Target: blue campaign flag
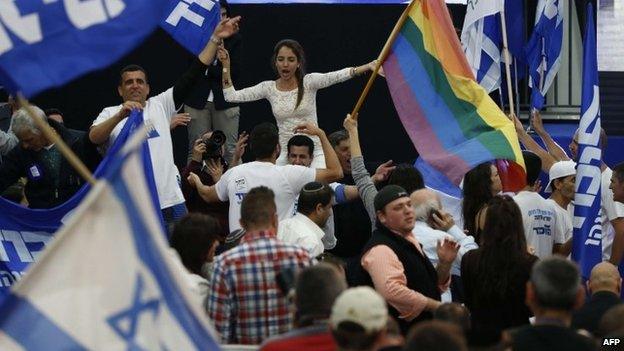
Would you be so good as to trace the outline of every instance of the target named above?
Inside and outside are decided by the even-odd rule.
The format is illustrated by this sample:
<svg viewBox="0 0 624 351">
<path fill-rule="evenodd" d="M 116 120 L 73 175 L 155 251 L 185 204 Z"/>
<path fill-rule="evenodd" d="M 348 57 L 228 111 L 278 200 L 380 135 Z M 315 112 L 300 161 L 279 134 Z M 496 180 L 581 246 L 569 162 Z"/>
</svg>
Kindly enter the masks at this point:
<svg viewBox="0 0 624 351">
<path fill-rule="evenodd" d="M 30 264 L 36 261 L 45 248 L 52 240 L 56 231 L 73 215 L 76 208 L 86 196 L 91 187 L 87 182 L 70 200 L 60 206 L 50 209 L 29 209 L 0 198 L 0 302 L 8 294 L 11 286 L 21 278 Z M 128 121 L 111 147 L 107 155 L 94 173 L 95 178 L 100 178 L 104 173 L 134 130 L 143 124 L 143 113 L 133 112 Z M 151 162 L 148 156 L 148 162 L 145 163 L 146 173 L 151 176 L 146 179 L 154 196 L 152 200 L 157 205 L 156 189 L 151 170 Z M 141 151 L 149 156 L 149 150 L 146 143 Z"/>
<path fill-rule="evenodd" d="M 194 282 L 177 256 L 170 252 L 159 217 L 160 209 L 153 201 L 148 180 L 152 173 L 145 173 L 143 162 L 149 160 L 149 156 L 137 151 L 145 144 L 146 130 L 142 128 L 142 133 L 135 133 L 118 154 L 112 158 L 103 178 L 93 188 L 71 218 L 23 279 L 19 281 L 0 305 L 0 349 L 52 350 L 219 350 L 215 334 L 202 307 L 200 294 L 194 292 Z"/>
<path fill-rule="evenodd" d="M 540 0 L 537 7 L 536 16 L 536 23 L 533 32 L 525 49 L 525 54 L 529 70 L 530 79 L 529 86 L 532 87 L 531 100 L 531 107 L 540 110 L 544 105 L 544 98 L 548 90 L 552 84 L 559 69 L 561 61 L 563 39 L 564 19 L 564 0 Z"/>
<path fill-rule="evenodd" d="M 96 1 L 23 0 L 19 1 L 0 1 L 0 83 L 13 93 L 20 91 L 28 98 L 46 89 L 62 85 L 88 72 L 111 64 L 144 40 L 146 36 L 154 30 L 159 23 L 168 0 L 118 0 Z"/>
<path fill-rule="evenodd" d="M 579 263 L 583 277 L 589 278 L 592 268 L 602 260 L 602 231 L 600 211 L 601 205 L 601 160 L 600 133 L 601 129 L 599 84 L 597 62 L 596 38 L 592 5 L 590 3 L 587 8 L 587 19 L 584 42 L 582 99 L 581 112 L 582 116 L 580 121 L 578 133 L 578 159 L 576 179 L 576 192 L 574 200 L 574 224 L 572 258 Z"/>
<path fill-rule="evenodd" d="M 166 31 L 179 43 L 193 54 L 198 55 L 207 44 L 216 26 L 220 20 L 220 8 L 218 0 L 203 0 L 199 1 L 187 0 L 172 0 L 167 7 L 166 14 L 161 23 L 161 27 Z"/>
</svg>

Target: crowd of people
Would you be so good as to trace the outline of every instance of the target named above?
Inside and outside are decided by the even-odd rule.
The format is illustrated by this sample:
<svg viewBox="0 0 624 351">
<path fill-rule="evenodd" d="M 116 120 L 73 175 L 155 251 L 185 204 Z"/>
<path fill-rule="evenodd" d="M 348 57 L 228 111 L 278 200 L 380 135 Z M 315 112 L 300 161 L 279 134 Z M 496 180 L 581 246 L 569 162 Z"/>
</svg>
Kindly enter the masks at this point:
<svg viewBox="0 0 624 351">
<path fill-rule="evenodd" d="M 61 110 L 32 108 L 91 170 L 95 169 L 127 121 L 132 110 L 140 110 L 151 130 L 148 142 L 160 207 L 168 230 L 172 250 L 188 270 L 188 288 L 199 298 L 223 345 L 254 345 L 261 350 L 547 350 L 595 350 L 604 338 L 624 338 L 624 305 L 621 300 L 622 277 L 617 267 L 624 254 L 624 162 L 611 169 L 602 162 L 601 204 L 603 262 L 595 266 L 588 281 L 583 285 L 578 267 L 571 259 L 577 149 L 577 134 L 570 146 L 571 158 L 547 133 L 538 114 L 532 116 L 534 127 L 547 149 L 542 148 L 515 119 L 518 138 L 525 148 L 526 187 L 516 194 L 504 193 L 496 164 L 486 161 L 464 175 L 461 211 L 455 214 L 444 208 L 438 192 L 425 187 L 426 180 L 412 164 L 383 163 L 370 175 L 360 143 L 357 116 L 346 115 L 342 129 L 328 135 L 318 124 L 316 113 L 316 91 L 375 69 L 375 62 L 331 72 L 306 74 L 304 49 L 294 39 L 277 42 L 272 59 L 276 79 L 247 88 L 235 87 L 241 68 L 241 35 L 237 33 L 240 17 L 232 17 L 227 2 L 220 0 L 222 18 L 206 46 L 172 88 L 151 97 L 147 71 L 135 64 L 121 70 L 117 90 L 123 104 L 104 108 L 87 132 L 65 128 Z M 57 144 L 47 139 L 26 110 L 10 100 L 11 131 L 0 133 L 0 190 L 7 199 L 31 208 L 46 209 L 66 202 L 85 182 L 60 153 Z M 276 122 L 256 125 L 251 132 L 238 134 L 239 104 L 260 99 L 269 100 Z M 186 125 L 190 142 L 187 165 L 179 170 L 174 164 L 170 128 Z M 551 196 L 543 199 L 539 179 L 542 170 L 550 176 L 544 190 Z M 252 154 L 253 161 L 242 163 L 244 153 Z M 600 147 L 606 148 L 607 138 L 603 131 Z"/>
</svg>

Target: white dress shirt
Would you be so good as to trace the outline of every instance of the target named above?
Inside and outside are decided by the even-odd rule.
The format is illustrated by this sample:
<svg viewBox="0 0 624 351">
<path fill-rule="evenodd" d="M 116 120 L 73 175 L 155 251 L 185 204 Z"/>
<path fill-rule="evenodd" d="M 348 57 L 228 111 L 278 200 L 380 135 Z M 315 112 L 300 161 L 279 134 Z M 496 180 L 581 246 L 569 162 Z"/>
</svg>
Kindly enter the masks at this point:
<svg viewBox="0 0 624 351">
<path fill-rule="evenodd" d="M 278 239 L 284 242 L 300 246 L 307 250 L 310 254 L 310 256 L 315 257 L 324 252 L 324 246 L 322 240 L 326 233 L 315 223 L 306 216 L 298 212 L 295 216 L 279 222 L 278 231 L 277 235 Z"/>
</svg>

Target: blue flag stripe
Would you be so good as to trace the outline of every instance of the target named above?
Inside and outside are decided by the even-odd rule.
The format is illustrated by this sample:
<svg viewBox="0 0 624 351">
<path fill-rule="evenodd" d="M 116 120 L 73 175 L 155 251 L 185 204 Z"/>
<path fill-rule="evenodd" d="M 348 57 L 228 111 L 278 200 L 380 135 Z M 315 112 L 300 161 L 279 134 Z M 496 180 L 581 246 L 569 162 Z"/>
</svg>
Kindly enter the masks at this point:
<svg viewBox="0 0 624 351">
<path fill-rule="evenodd" d="M 162 296 L 172 313 L 198 349 L 204 350 L 219 349 L 218 345 L 194 314 L 189 313 L 189 306 L 187 306 L 178 287 L 170 277 L 170 273 L 164 263 L 161 257 L 158 256 L 158 250 L 155 243 L 150 238 L 147 227 L 142 216 L 137 209 L 136 205 L 123 179 L 119 176 L 112 181 L 112 185 L 116 194 L 124 205 L 131 223 L 136 248 L 139 256 L 154 275 L 157 280 L 162 292 Z"/>
<path fill-rule="evenodd" d="M 9 294 L 6 298 L 1 306 L 0 312 L 0 329 L 9 336 L 17 343 L 27 350 L 87 350 L 61 328 L 49 319 L 27 300 L 14 294 Z"/>
</svg>

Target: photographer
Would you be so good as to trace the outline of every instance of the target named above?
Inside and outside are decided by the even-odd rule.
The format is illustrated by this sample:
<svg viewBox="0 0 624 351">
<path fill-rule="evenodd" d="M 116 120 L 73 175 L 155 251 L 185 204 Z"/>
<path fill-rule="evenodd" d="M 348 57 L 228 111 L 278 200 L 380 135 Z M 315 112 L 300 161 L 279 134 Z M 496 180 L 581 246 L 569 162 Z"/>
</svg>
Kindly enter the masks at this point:
<svg viewBox="0 0 624 351">
<path fill-rule="evenodd" d="M 215 184 L 229 167 L 233 167 L 241 163 L 241 158 L 244 152 L 248 136 L 244 131 L 240 136 L 237 142 L 231 162 L 229 163 L 223 158 L 225 137 L 222 131 L 207 132 L 194 142 L 191 159 L 185 168 L 181 171 L 182 182 L 181 187 L 189 212 L 199 212 L 212 215 L 219 221 L 221 232 L 218 234 L 225 238 L 228 233 L 228 203 L 209 203 L 203 200 L 187 180 L 188 176 L 192 172 L 198 175 L 203 183 L 209 185 Z"/>
</svg>

